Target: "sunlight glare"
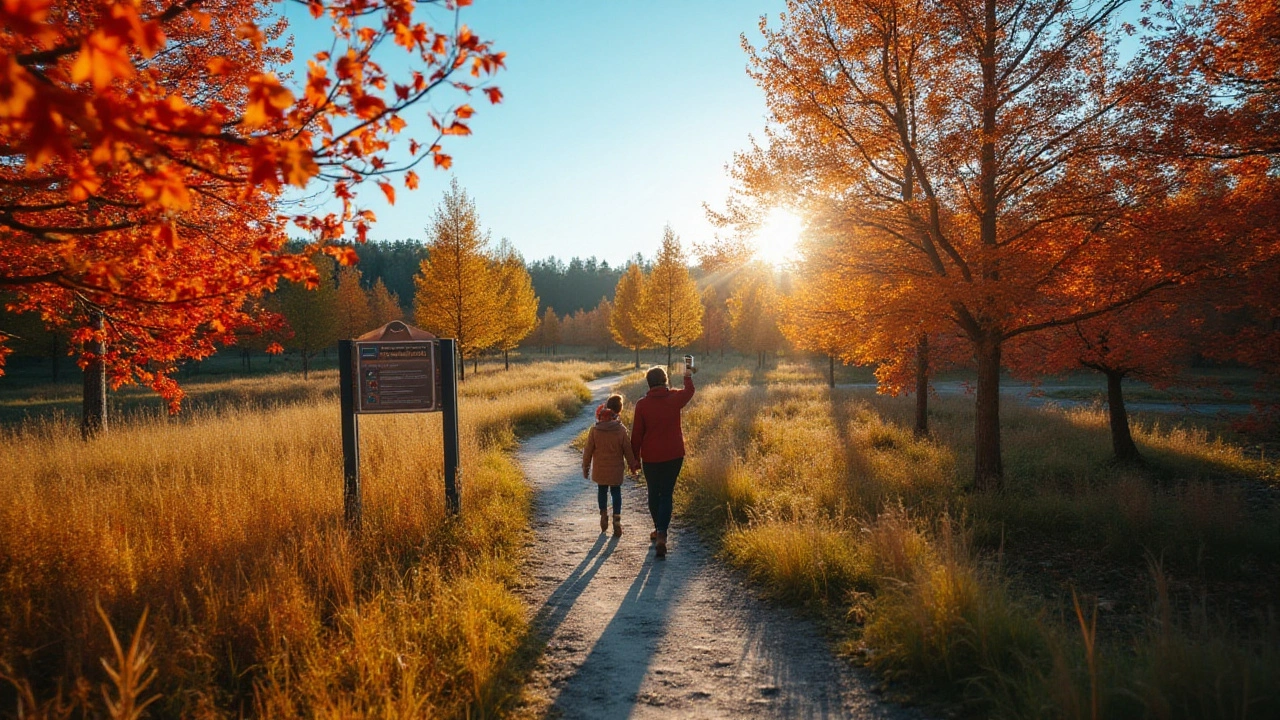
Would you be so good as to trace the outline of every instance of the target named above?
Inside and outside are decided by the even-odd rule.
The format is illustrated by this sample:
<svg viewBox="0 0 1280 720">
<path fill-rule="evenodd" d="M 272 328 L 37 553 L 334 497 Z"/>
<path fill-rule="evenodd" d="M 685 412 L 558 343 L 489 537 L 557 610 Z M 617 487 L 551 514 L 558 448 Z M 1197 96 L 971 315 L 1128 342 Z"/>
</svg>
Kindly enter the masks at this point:
<svg viewBox="0 0 1280 720">
<path fill-rule="evenodd" d="M 790 211 L 783 209 L 774 209 L 760 226 L 754 237 L 757 258 L 762 261 L 777 266 L 788 264 L 799 259 L 798 243 L 803 227 L 802 219 Z"/>
</svg>

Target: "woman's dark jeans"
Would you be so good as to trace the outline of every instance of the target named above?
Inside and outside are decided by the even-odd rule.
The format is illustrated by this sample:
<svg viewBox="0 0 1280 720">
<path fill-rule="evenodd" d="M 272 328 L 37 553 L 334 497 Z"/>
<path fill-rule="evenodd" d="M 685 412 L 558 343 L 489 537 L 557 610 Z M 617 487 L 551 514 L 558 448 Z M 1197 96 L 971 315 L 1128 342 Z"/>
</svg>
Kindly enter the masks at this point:
<svg viewBox="0 0 1280 720">
<path fill-rule="evenodd" d="M 603 511 L 607 510 L 608 504 L 608 499 L 611 493 L 613 504 L 613 514 L 617 515 L 621 515 L 621 485 L 612 486 L 598 485 L 598 499 L 599 509 Z"/>
<path fill-rule="evenodd" d="M 661 533 L 666 533 L 672 516 L 674 488 L 683 463 L 683 457 L 672 460 L 654 463 L 646 462 L 642 463 L 648 489 L 648 505 L 656 530 Z"/>
</svg>

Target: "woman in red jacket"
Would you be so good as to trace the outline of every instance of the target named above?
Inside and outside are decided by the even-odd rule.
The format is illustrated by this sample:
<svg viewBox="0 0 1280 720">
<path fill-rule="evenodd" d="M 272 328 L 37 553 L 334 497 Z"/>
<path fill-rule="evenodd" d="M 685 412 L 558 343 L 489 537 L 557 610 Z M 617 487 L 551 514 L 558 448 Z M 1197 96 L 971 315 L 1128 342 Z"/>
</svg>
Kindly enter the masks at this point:
<svg viewBox="0 0 1280 720">
<path fill-rule="evenodd" d="M 675 485 L 683 463 L 685 452 L 680 416 L 681 409 L 690 401 L 695 392 L 690 368 L 685 367 L 682 390 L 673 390 L 668 387 L 668 375 L 663 367 L 652 367 L 645 376 L 650 390 L 636 403 L 631 441 L 633 450 L 642 465 L 648 488 L 648 503 L 655 529 L 651 537 L 656 543 L 655 558 L 665 558 L 667 551 L 667 534 L 672 513 L 672 502 Z"/>
</svg>

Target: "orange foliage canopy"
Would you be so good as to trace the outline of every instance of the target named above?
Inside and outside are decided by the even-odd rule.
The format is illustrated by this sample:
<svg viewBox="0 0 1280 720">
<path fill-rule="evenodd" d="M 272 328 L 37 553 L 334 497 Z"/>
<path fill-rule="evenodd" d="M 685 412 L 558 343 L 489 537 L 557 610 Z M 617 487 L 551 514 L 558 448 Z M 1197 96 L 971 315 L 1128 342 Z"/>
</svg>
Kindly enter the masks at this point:
<svg viewBox="0 0 1280 720">
<path fill-rule="evenodd" d="M 182 394 L 168 377 L 177 359 L 207 357 L 217 343 L 233 343 L 235 330 L 254 321 L 250 300 L 282 279 L 315 282 L 311 254 L 325 252 L 347 265 L 355 252 L 334 242 L 351 234 L 363 242 L 374 214 L 358 206 L 356 187 L 372 178 L 391 202 L 396 194 L 387 177 L 399 173 L 408 189 L 418 185 L 414 167 L 428 157 L 436 168 L 451 164 L 439 143 L 444 135 L 467 135 L 472 106 L 460 104 L 439 115 L 428 114 L 429 136 L 403 140 L 408 108 L 447 89 L 464 95 L 480 88 L 492 103 L 502 100 L 498 88 L 480 86 L 503 65 L 504 55 L 456 21 L 436 28 L 421 19 L 423 5 L 439 5 L 455 12 L 471 0 L 309 0 L 312 18 L 328 18 L 334 35 L 332 47 L 311 56 L 302 88 L 291 91 L 274 71 L 290 59 L 283 20 L 273 20 L 267 0 L 4 0 L 0 5 L 0 270 L 0 285 L 14 311 L 39 311 L 49 323 L 71 326 L 78 343 L 94 339 L 86 319 L 95 313 L 105 317 L 106 360 L 115 385 L 143 379 L 176 404 Z M 332 211 L 282 215 L 282 201 L 289 187 L 326 191 L 336 198 Z M 392 44 L 404 53 L 395 78 L 373 56 Z M 312 238 L 298 253 L 284 250 L 289 222 Z"/>
<path fill-rule="evenodd" d="M 812 255 L 807 271 L 829 274 L 828 288 L 843 287 L 845 310 L 874 321 L 875 332 L 851 340 L 880 346 L 865 349 L 870 355 L 908 354 L 921 334 L 962 338 L 978 364 L 975 476 L 981 485 L 997 485 L 1000 477 L 999 390 L 1002 345 L 1016 337 L 1093 318 L 1117 310 L 1216 265 L 1223 238 L 1182 234 L 1167 223 L 1184 184 L 1200 180 L 1154 148 L 1171 149 L 1177 137 L 1162 114 L 1180 81 L 1167 60 L 1172 51 L 1157 47 L 1121 64 L 1116 48 L 1127 30 L 1118 14 L 1124 0 L 1077 3 L 1034 0 L 791 0 L 776 28 L 762 21 L 763 45 L 749 49 L 752 75 L 763 89 L 774 119 L 764 144 L 740 155 L 735 170 L 746 204 L 730 207 L 729 216 L 754 204 L 780 203 L 802 208 L 811 216 L 811 226 L 837 244 Z"/>
</svg>

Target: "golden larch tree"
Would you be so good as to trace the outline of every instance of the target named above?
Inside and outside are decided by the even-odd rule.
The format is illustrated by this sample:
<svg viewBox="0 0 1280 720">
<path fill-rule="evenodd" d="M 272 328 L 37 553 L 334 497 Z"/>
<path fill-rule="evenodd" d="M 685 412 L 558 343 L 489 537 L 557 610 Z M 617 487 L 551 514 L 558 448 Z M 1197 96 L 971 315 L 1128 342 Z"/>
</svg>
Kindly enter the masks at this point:
<svg viewBox="0 0 1280 720">
<path fill-rule="evenodd" d="M 368 299 L 371 315 L 371 325 L 375 328 L 380 327 L 390 322 L 403 319 L 404 313 L 397 296 L 387 288 L 382 278 L 379 278 L 368 292 Z"/>
<path fill-rule="evenodd" d="M 767 354 L 781 349 L 786 342 L 779 327 L 781 299 L 775 286 L 770 267 L 753 266 L 747 269 L 727 301 L 727 306 L 731 345 L 741 352 L 754 354 L 757 359 L 757 367 L 764 367 Z"/>
<path fill-rule="evenodd" d="M 618 345 L 635 353 L 635 369 L 640 367 L 639 354 L 640 350 L 651 346 L 650 340 L 637 328 L 636 318 L 644 288 L 644 276 L 638 263 L 630 263 L 616 285 L 613 307 L 609 316 L 608 325 L 610 333 Z"/>
<path fill-rule="evenodd" d="M 662 244 L 653 268 L 643 284 L 638 307 L 633 317 L 636 328 L 653 344 L 667 347 L 667 366 L 672 367 L 672 349 L 690 344 L 701 336 L 703 309 L 699 292 L 685 262 L 678 237 L 669 225 L 664 228 Z"/>
<path fill-rule="evenodd" d="M 530 275 L 521 256 L 505 238 L 499 245 L 495 254 L 493 271 L 497 278 L 498 305 L 500 309 L 499 320 L 500 325 L 496 346 L 503 354 L 504 368 L 509 370 L 509 352 L 517 347 L 538 325 L 537 311 L 539 299 L 535 293 Z"/>
<path fill-rule="evenodd" d="M 563 322 L 556 314 L 553 308 L 547 306 L 538 325 L 536 341 L 540 348 L 554 355 L 556 346 L 561 342 Z"/>
<path fill-rule="evenodd" d="M 341 337 L 341 316 L 334 273 L 335 263 L 327 259 L 321 259 L 316 265 L 318 281 L 313 288 L 302 282 L 290 282 L 282 284 L 281 288 L 269 298 L 268 306 L 280 314 L 288 326 L 283 344 L 285 349 L 298 352 L 301 361 L 304 379 L 308 379 L 311 360 L 318 354 L 334 345 Z"/>
<path fill-rule="evenodd" d="M 487 249 L 487 238 L 481 230 L 479 217 L 473 202 L 455 178 L 451 182 L 429 228 L 428 257 L 421 262 L 419 274 L 415 276 L 415 320 L 420 327 L 438 336 L 455 339 L 461 358 L 474 358 L 498 341 L 501 325 L 497 286 Z M 459 362 L 461 377 L 465 380 L 465 366 Z"/>
<path fill-rule="evenodd" d="M 339 338 L 352 339 L 374 328 L 372 309 L 369 296 L 361 285 L 362 272 L 354 266 L 338 267 L 337 277 L 336 304 L 338 316 L 338 326 Z"/>
</svg>

